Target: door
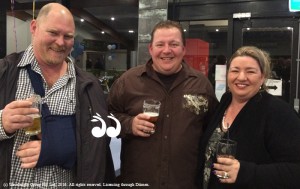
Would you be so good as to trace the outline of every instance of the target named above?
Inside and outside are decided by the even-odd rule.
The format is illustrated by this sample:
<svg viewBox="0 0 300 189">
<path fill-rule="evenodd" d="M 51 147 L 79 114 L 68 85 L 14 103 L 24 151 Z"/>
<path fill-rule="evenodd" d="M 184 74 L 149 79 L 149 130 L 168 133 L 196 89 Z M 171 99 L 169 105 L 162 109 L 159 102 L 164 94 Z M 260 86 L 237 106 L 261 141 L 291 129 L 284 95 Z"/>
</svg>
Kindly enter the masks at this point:
<svg viewBox="0 0 300 189">
<path fill-rule="evenodd" d="M 298 37 L 299 27 L 297 19 L 285 18 L 280 19 L 276 18 L 269 18 L 267 19 L 259 19 L 233 20 L 233 40 L 232 53 L 241 46 L 249 45 L 256 46 L 266 51 L 270 54 L 272 72 L 271 79 L 277 83 L 275 84 L 268 84 L 269 90 L 272 94 L 278 96 L 295 107 L 296 110 L 299 109 L 299 102 L 297 103 L 299 90 L 298 83 L 299 79 L 298 52 Z"/>
</svg>

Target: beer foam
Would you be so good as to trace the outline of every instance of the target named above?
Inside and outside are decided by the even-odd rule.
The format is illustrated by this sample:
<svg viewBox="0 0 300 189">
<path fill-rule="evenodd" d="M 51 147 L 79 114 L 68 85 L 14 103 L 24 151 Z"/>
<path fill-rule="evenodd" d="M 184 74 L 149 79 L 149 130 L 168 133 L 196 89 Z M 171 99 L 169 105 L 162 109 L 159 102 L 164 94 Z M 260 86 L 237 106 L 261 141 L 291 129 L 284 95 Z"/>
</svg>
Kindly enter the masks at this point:
<svg viewBox="0 0 300 189">
<path fill-rule="evenodd" d="M 144 112 L 144 114 L 146 114 L 152 117 L 158 117 L 159 114 L 156 112 Z"/>
<path fill-rule="evenodd" d="M 33 118 L 38 118 L 42 116 L 39 114 L 30 114 L 29 116 Z"/>
</svg>

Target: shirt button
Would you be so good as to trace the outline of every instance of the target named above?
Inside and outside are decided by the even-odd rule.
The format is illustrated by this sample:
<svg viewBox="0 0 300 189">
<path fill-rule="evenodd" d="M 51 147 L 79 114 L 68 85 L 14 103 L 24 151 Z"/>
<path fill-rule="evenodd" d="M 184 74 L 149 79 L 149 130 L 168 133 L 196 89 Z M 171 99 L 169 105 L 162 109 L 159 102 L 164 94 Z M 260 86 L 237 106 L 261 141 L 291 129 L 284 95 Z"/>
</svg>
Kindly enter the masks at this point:
<svg viewBox="0 0 300 189">
<path fill-rule="evenodd" d="M 164 139 L 167 140 L 168 138 L 168 136 L 164 136 Z"/>
<path fill-rule="evenodd" d="M 167 114 L 166 117 L 169 118 L 169 114 Z"/>
</svg>

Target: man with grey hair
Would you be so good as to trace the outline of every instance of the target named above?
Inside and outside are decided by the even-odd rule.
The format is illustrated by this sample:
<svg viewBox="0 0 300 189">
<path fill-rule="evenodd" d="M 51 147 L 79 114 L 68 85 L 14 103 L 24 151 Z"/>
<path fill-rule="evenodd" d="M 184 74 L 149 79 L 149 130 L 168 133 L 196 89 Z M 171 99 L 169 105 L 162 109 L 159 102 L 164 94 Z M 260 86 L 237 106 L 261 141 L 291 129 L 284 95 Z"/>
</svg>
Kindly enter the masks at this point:
<svg viewBox="0 0 300 189">
<path fill-rule="evenodd" d="M 0 60 L 0 173 L 0 182 L 1 186 L 36 188 L 50 188 L 57 187 L 69 188 L 79 183 L 83 184 L 108 182 L 114 180 L 114 173 L 109 145 L 109 137 L 94 138 L 90 132 L 94 126 L 90 120 L 96 113 L 100 114 L 107 124 L 109 124 L 105 98 L 100 84 L 97 78 L 74 65 L 69 55 L 74 43 L 75 25 L 71 12 L 65 7 L 57 3 L 49 3 L 41 9 L 36 20 L 31 20 L 30 29 L 32 36 L 32 43 L 24 52 L 11 54 Z M 25 135 L 24 128 L 31 126 L 34 120 L 28 114 L 37 113 L 37 109 L 31 107 L 32 102 L 25 100 L 19 100 L 33 93 L 39 94 L 43 98 L 42 113 L 42 133 L 33 137 Z"/>
</svg>

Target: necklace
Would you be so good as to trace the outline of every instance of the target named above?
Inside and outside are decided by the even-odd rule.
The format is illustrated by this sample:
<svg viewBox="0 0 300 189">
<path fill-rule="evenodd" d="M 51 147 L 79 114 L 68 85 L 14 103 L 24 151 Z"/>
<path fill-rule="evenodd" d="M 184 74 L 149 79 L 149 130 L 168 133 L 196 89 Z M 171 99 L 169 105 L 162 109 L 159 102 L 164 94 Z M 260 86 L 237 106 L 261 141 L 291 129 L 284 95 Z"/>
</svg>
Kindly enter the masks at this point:
<svg viewBox="0 0 300 189">
<path fill-rule="evenodd" d="M 222 124 L 222 130 L 225 132 L 229 129 L 231 125 L 228 124 L 230 123 L 225 124 L 225 120 L 227 112 L 228 111 L 225 111 L 223 116 L 221 126 Z"/>
</svg>

